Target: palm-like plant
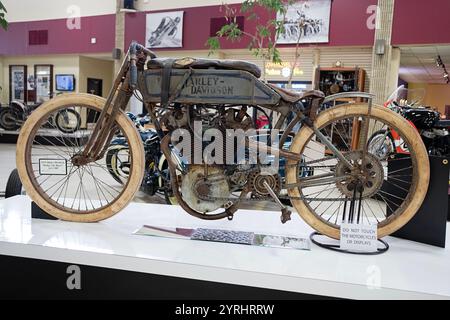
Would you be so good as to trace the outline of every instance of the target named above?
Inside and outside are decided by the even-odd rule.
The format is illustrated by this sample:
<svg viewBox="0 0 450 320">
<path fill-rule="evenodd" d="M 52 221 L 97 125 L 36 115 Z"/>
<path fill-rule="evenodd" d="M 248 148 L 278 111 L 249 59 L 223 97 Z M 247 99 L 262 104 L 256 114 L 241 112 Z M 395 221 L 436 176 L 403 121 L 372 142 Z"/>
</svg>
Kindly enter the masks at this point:
<svg viewBox="0 0 450 320">
<path fill-rule="evenodd" d="M 7 11 L 5 7 L 0 0 L 0 27 L 6 30 L 8 26 L 8 23 L 5 17 Z"/>
</svg>

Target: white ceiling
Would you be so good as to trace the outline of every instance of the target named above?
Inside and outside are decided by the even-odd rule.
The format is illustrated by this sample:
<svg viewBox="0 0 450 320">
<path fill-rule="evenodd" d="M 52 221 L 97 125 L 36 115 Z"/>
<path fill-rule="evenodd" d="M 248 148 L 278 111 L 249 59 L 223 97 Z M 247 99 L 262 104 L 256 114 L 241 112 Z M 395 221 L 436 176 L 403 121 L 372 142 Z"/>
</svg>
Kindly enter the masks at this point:
<svg viewBox="0 0 450 320">
<path fill-rule="evenodd" d="M 425 47 L 404 47 L 400 48 L 401 52 L 401 59 L 400 76 L 404 81 L 416 83 L 432 83 L 445 84 L 446 82 L 443 76 L 443 68 L 437 66 L 436 61 L 437 57 L 440 55 L 446 67 L 448 72 L 450 72 L 450 46 L 427 46 Z"/>
</svg>

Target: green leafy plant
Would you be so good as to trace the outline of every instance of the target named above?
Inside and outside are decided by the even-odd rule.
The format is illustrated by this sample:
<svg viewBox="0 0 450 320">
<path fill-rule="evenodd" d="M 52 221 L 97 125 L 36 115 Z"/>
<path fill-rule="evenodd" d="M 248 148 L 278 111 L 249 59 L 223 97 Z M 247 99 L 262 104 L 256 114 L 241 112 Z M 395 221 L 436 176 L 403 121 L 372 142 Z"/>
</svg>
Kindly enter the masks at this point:
<svg viewBox="0 0 450 320">
<path fill-rule="evenodd" d="M 5 7 L 0 0 L 0 27 L 6 30 L 7 30 L 8 26 L 8 23 L 5 17 L 7 12 L 6 8 Z"/>
<path fill-rule="evenodd" d="M 249 41 L 248 48 L 255 57 L 262 59 L 264 64 L 268 61 L 276 63 L 283 63 L 280 52 L 277 47 L 277 43 L 280 37 L 285 31 L 285 25 L 287 10 L 288 6 L 296 2 L 296 0 L 245 0 L 241 5 L 239 9 L 226 4 L 222 6 L 224 13 L 226 24 L 222 26 L 215 36 L 208 38 L 206 45 L 210 50 L 210 55 L 221 48 L 221 43 L 220 38 L 232 42 L 240 41 L 245 38 Z M 251 20 L 256 22 L 256 27 L 253 33 L 241 30 L 237 21 L 238 11 L 245 16 L 247 20 Z M 300 47 L 299 48 L 300 36 L 297 42 L 294 64 L 291 69 L 294 70 L 298 63 Z M 259 13 L 261 9 L 267 12 L 266 16 L 275 18 L 263 19 Z M 292 83 L 293 71 L 288 83 Z"/>
</svg>

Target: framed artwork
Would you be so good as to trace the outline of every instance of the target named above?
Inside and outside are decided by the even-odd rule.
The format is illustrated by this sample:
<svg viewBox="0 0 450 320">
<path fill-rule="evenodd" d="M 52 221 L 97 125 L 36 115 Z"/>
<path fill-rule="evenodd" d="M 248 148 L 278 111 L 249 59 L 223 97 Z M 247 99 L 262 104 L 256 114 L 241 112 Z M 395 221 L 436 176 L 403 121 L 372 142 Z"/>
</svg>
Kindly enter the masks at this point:
<svg viewBox="0 0 450 320">
<path fill-rule="evenodd" d="M 9 73 L 10 101 L 16 100 L 25 103 L 27 102 L 27 65 L 11 65 L 9 68 Z"/>
<path fill-rule="evenodd" d="M 284 17 L 278 13 L 277 20 L 280 21 L 284 21 L 285 31 L 279 36 L 278 43 L 281 44 L 312 43 L 325 43 L 329 42 L 329 33 L 331 10 L 331 0 L 301 0 L 287 6 L 287 15 Z"/>
<path fill-rule="evenodd" d="M 34 65 L 34 73 L 36 93 L 35 102 L 40 103 L 50 100 L 53 96 L 53 65 Z"/>
<path fill-rule="evenodd" d="M 146 21 L 146 46 L 150 48 L 181 48 L 183 45 L 183 25 L 184 11 L 178 11 L 174 12 L 156 13 L 147 14 Z"/>
</svg>

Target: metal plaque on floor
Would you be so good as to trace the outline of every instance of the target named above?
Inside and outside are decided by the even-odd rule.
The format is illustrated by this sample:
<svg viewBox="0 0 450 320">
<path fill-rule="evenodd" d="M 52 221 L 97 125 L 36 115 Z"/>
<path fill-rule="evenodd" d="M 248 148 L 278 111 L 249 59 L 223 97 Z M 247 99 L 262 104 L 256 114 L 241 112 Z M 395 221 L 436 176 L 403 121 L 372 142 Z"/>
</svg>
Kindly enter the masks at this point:
<svg viewBox="0 0 450 320">
<path fill-rule="evenodd" d="M 194 229 L 158 227 L 145 225 L 133 234 L 139 235 L 160 237 L 181 239 L 203 241 L 217 242 L 234 244 L 260 246 L 265 247 L 302 250 L 310 250 L 311 247 L 309 239 L 303 238 L 282 236 L 272 235 L 258 234 L 251 232 L 247 232 L 202 228 Z"/>
</svg>

